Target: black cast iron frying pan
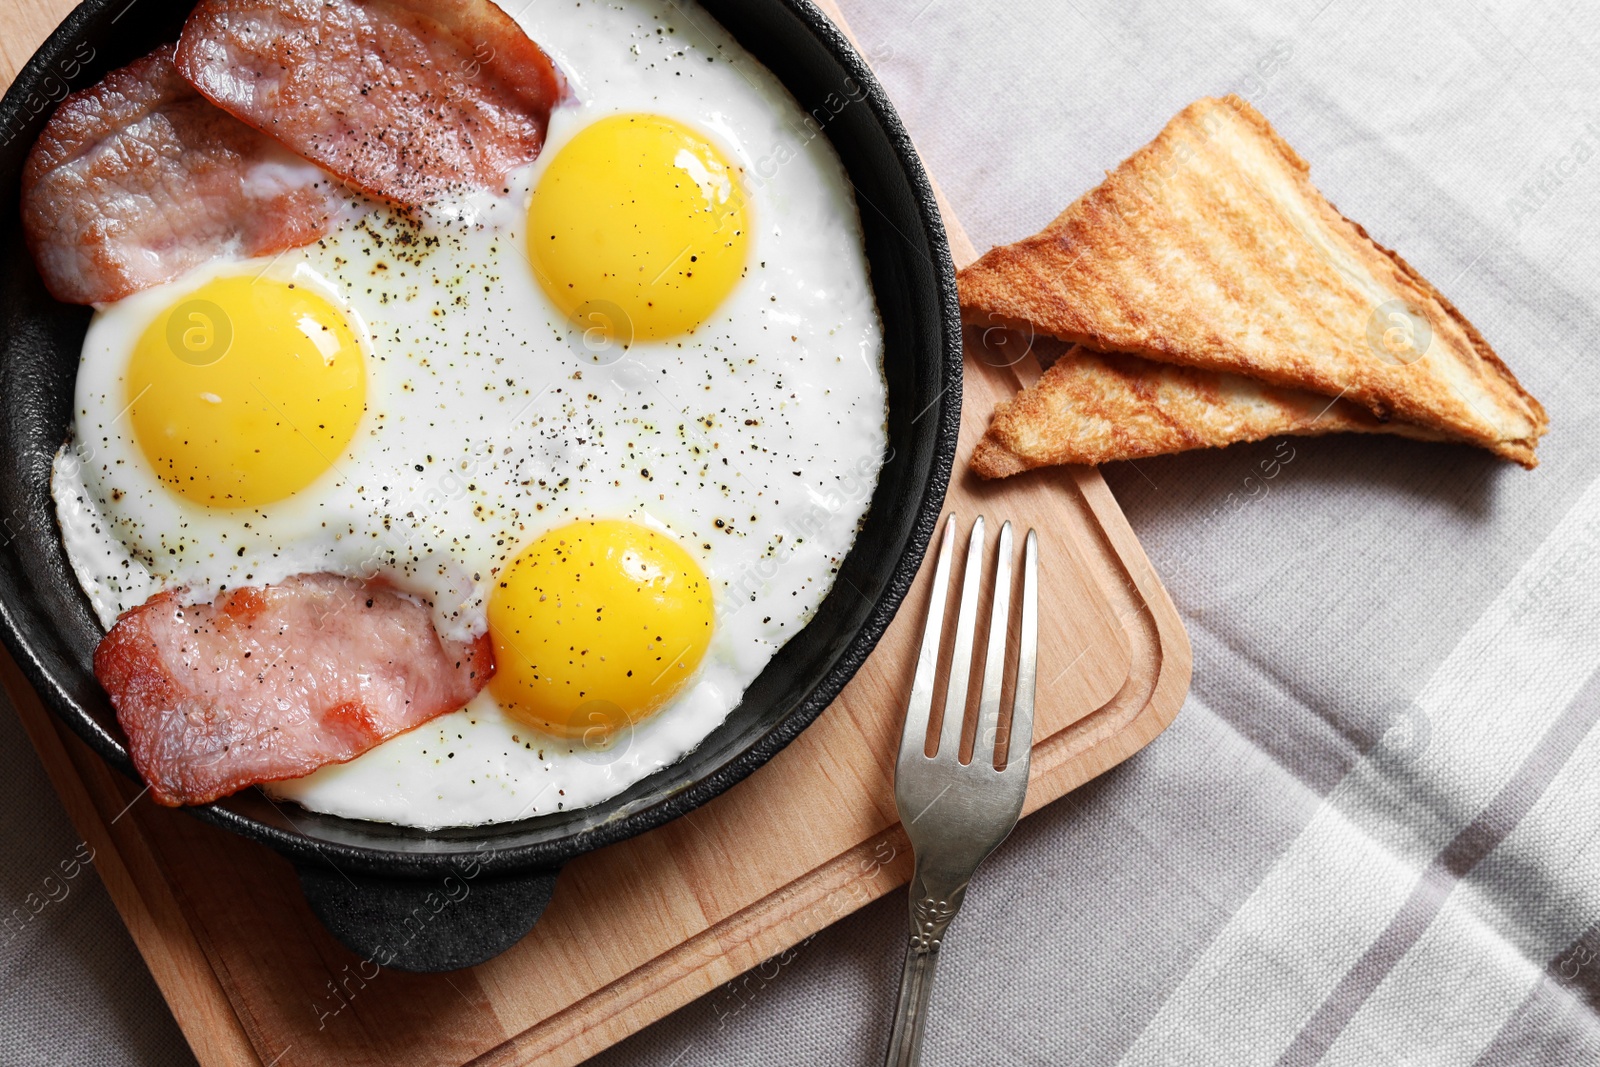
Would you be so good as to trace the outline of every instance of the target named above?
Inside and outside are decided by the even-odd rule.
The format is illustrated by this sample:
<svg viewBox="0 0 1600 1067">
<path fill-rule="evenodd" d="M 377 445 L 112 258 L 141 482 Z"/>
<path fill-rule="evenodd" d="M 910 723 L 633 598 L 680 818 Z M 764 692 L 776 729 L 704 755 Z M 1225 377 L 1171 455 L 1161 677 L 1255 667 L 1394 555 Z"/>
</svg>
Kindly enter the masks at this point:
<svg viewBox="0 0 1600 1067">
<path fill-rule="evenodd" d="M 916 573 L 941 508 L 956 442 L 961 392 L 961 343 L 953 265 L 931 187 L 903 127 L 873 74 L 836 27 L 808 0 L 703 0 L 704 8 L 680 7 L 686 22 L 716 18 L 783 82 L 817 124 L 795 132 L 796 141 L 820 129 L 834 144 L 855 187 L 875 292 L 885 328 L 890 454 L 856 544 L 817 615 L 767 666 L 726 721 L 692 754 L 600 805 L 508 824 L 431 832 L 277 808 L 255 790 L 190 810 L 196 817 L 276 849 L 296 864 L 305 894 L 322 921 L 346 946 L 381 965 L 432 972 L 474 965 L 516 943 L 544 911 L 561 864 L 585 852 L 651 829 L 706 802 L 750 774 L 811 723 L 872 651 Z M 176 36 L 192 0 L 85 0 L 34 55 L 0 103 L 0 635 L 48 706 L 102 756 L 131 776 L 134 772 L 110 703 L 92 675 L 92 652 L 102 632 L 72 576 L 57 531 L 48 488 L 51 459 L 70 427 L 75 372 L 90 311 L 54 302 L 46 293 L 22 241 L 18 209 L 19 175 L 30 146 L 61 97 Z"/>
</svg>

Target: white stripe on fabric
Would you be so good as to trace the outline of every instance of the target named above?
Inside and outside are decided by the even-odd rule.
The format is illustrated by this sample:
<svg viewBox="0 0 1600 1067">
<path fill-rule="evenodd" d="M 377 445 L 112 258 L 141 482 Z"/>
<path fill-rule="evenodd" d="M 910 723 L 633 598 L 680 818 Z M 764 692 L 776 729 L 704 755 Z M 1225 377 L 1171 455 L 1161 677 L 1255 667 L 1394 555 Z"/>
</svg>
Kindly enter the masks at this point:
<svg viewBox="0 0 1600 1067">
<path fill-rule="evenodd" d="M 1386 744 L 1359 762 L 1339 784 L 1249 898 L 1202 954 L 1120 1062 L 1126 1066 L 1271 1063 L 1394 916 L 1434 857 L 1494 797 L 1600 663 L 1595 621 L 1600 618 L 1600 480 L 1585 492 L 1463 636 L 1415 701 L 1429 722 L 1427 745 L 1410 763 L 1383 756 Z"/>
<path fill-rule="evenodd" d="M 1375 1063 L 1472 1063 L 1543 977 L 1545 964 L 1573 943 L 1600 915 L 1600 729 L 1590 731 L 1532 810 L 1499 847 L 1457 886 L 1426 933 L 1397 964 L 1356 1015 L 1322 1061 L 1326 1067 L 1368 1067 Z M 1588 959 L 1587 967 L 1600 966 L 1600 960 Z"/>
</svg>

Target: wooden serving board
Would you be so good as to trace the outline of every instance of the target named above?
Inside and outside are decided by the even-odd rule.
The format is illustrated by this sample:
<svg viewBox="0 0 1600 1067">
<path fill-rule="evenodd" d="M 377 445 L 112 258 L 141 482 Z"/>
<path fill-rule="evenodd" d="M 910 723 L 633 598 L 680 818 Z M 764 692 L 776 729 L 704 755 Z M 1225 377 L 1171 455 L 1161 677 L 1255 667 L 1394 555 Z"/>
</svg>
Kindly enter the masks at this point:
<svg viewBox="0 0 1600 1067">
<path fill-rule="evenodd" d="M 924 574 L 865 666 L 816 723 L 756 774 L 701 809 L 649 833 L 581 858 L 563 869 L 549 908 L 532 933 L 510 951 L 476 968 L 446 975 L 413 975 L 366 965 L 324 931 L 303 900 L 291 864 L 262 847 L 152 804 L 45 710 L 9 658 L 0 651 L 0 676 L 78 831 L 95 850 L 94 864 L 201 1064 L 210 1065 L 546 1065 L 575 1064 L 909 881 L 911 857 L 892 802 L 892 765 L 928 596 Z M 1026 813 L 1058 798 L 1142 748 L 1172 720 L 1188 688 L 1191 652 L 1179 618 L 1100 475 L 1079 467 L 984 484 L 965 470 L 993 406 L 1039 370 L 1031 358 L 1004 369 L 968 350 L 961 439 L 945 509 L 967 520 L 979 513 L 1039 530 L 1042 581 L 1036 735 Z M 67 12 L 72 0 L 5 0 L 11 24 L 0 51 L 5 83 Z M 944 214 L 958 266 L 977 255 L 947 205 Z"/>
</svg>

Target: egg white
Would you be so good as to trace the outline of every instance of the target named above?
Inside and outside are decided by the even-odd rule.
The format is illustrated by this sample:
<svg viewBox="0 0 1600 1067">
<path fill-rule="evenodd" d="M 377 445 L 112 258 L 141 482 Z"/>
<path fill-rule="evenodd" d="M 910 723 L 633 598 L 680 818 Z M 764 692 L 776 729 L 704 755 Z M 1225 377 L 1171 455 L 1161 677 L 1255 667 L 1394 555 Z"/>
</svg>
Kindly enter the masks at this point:
<svg viewBox="0 0 1600 1067">
<path fill-rule="evenodd" d="M 366 203 L 325 240 L 267 261 L 220 263 L 100 310 L 87 332 L 77 383 L 74 440 L 57 455 L 52 486 L 65 545 L 80 582 L 105 625 L 161 589 L 184 588 L 194 600 L 304 572 L 381 573 L 432 605 L 441 633 L 458 638 L 486 630 L 485 603 L 496 570 L 539 534 L 579 517 L 629 517 L 669 532 L 701 562 L 717 594 L 717 626 L 699 673 L 670 705 L 601 752 L 543 736 L 503 714 L 486 690 L 467 707 L 388 741 L 356 759 L 267 789 L 318 811 L 419 827 L 488 824 L 598 803 L 692 750 L 722 721 L 773 654 L 806 623 L 829 590 L 866 510 L 886 448 L 882 339 L 851 185 L 825 136 L 775 79 L 698 7 L 680 2 L 536 3 L 515 16 L 567 73 L 579 102 L 556 109 L 541 159 L 511 175 L 504 194 L 477 194 L 409 216 Z M 259 509 L 209 510 L 161 486 L 132 436 L 123 377 L 136 338 L 183 295 L 215 276 L 243 271 L 312 286 L 348 312 L 367 352 L 368 408 L 350 446 L 327 473 L 295 497 Z M 568 323 L 541 292 L 524 253 L 527 203 L 545 165 L 575 133 L 602 115 L 622 110 L 663 114 L 710 132 L 737 166 L 754 223 L 747 275 L 702 327 L 682 338 L 610 350 Z M 834 110 L 857 105 L 858 86 L 841 85 Z"/>
</svg>

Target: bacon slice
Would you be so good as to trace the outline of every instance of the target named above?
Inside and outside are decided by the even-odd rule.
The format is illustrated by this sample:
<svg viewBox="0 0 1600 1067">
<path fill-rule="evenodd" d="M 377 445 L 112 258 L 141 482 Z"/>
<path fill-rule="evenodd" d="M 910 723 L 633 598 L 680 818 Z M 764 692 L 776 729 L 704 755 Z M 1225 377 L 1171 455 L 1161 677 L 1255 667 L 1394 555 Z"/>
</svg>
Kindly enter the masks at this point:
<svg viewBox="0 0 1600 1067">
<path fill-rule="evenodd" d="M 464 705 L 493 675 L 492 651 L 487 635 L 466 643 L 440 641 L 426 607 L 377 582 L 317 574 L 294 577 L 273 586 L 240 588 L 211 604 L 184 606 L 173 593 L 162 593 L 124 614 L 95 650 L 95 674 L 111 697 L 137 768 L 157 801 L 168 806 L 204 803 L 252 784 L 301 776 L 325 764 L 347 761 L 395 735 Z"/>
<path fill-rule="evenodd" d="M 326 232 L 345 195 L 333 178 L 205 100 L 174 68 L 170 44 L 64 99 L 33 147 L 21 178 L 24 234 L 47 287 L 60 301 L 103 303 L 169 280 L 220 255 L 263 256 L 313 241 Z"/>
<path fill-rule="evenodd" d="M 367 192 L 412 205 L 435 201 L 459 188 L 495 188 L 509 171 L 538 157 L 552 110 L 565 97 L 565 83 L 551 61 L 508 15 L 489 0 L 200 0 L 184 26 L 177 52 L 177 67 L 213 102 Z"/>
</svg>

